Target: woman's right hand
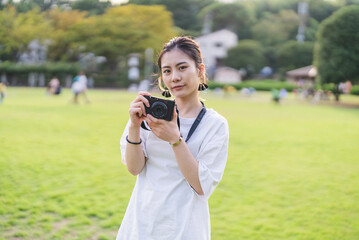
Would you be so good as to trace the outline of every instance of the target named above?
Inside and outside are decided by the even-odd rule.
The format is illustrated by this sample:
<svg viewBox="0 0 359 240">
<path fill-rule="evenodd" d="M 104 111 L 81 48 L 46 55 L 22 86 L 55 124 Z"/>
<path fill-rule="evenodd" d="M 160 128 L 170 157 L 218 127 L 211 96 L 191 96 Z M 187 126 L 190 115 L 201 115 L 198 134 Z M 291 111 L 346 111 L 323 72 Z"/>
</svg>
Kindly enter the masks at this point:
<svg viewBox="0 0 359 240">
<path fill-rule="evenodd" d="M 129 111 L 132 127 L 139 127 L 146 116 L 146 113 L 144 104 L 148 107 L 149 107 L 149 103 L 147 99 L 143 96 L 151 96 L 150 93 L 146 92 L 139 92 L 137 97 L 136 97 L 134 101 L 131 102 L 130 106 Z"/>
</svg>

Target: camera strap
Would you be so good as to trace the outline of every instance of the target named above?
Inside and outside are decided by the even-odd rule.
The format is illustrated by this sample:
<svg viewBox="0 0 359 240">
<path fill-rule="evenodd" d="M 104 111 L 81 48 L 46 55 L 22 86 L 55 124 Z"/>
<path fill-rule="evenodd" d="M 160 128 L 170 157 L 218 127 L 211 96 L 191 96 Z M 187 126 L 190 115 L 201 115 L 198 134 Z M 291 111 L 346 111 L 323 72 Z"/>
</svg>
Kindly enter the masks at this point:
<svg viewBox="0 0 359 240">
<path fill-rule="evenodd" d="M 185 142 L 189 142 L 188 141 L 198 126 L 206 112 L 206 108 L 203 102 L 201 102 L 203 106 L 201 110 L 195 120 L 190 129 L 186 139 Z M 180 124 L 178 124 L 178 125 L 180 129 Z M 178 123 L 179 121 L 179 116 L 178 118 Z"/>
<path fill-rule="evenodd" d="M 197 116 L 195 120 L 190 129 L 186 139 L 185 142 L 189 142 L 188 141 L 198 126 L 206 112 L 207 111 L 205 106 L 203 102 L 200 103 L 203 105 L 203 106 L 201 110 Z M 141 127 L 146 130 L 151 131 L 151 130 L 148 125 L 146 121 L 146 124 L 144 120 L 143 122 L 142 120 Z M 179 130 L 180 128 L 180 121 L 178 111 L 176 106 L 177 118 L 177 122 Z"/>
</svg>

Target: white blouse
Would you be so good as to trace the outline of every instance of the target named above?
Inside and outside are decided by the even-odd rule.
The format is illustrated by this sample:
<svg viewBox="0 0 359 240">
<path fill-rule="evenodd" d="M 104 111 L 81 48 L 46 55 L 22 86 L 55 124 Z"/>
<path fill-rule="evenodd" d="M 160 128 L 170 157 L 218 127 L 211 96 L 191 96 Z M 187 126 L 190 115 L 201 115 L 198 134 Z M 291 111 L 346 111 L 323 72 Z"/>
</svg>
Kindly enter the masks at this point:
<svg viewBox="0 0 359 240">
<path fill-rule="evenodd" d="M 147 159 L 142 172 L 137 176 L 137 180 L 117 236 L 116 240 L 183 240 L 205 240 L 210 239 L 210 220 L 208 204 L 208 199 L 221 179 L 224 171 L 227 159 L 229 133 L 227 120 L 212 109 L 207 109 L 206 113 L 195 131 L 187 143 L 192 154 L 199 163 L 198 175 L 204 195 L 198 195 L 185 179 L 179 168 L 171 145 L 155 136 L 152 132 L 141 129 L 142 148 Z M 190 128 L 195 119 L 180 118 L 180 132 L 185 140 Z M 127 144 L 126 138 L 130 121 L 128 122 L 121 139 L 121 150 L 122 160 L 124 164 L 125 149 Z"/>
</svg>

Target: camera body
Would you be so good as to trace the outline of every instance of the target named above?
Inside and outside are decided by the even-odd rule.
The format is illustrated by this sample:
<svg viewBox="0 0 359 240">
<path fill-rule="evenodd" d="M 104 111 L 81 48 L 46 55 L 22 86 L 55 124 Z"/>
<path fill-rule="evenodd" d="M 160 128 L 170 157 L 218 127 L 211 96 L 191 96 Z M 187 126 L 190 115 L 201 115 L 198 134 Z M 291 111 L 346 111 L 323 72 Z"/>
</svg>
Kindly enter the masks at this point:
<svg viewBox="0 0 359 240">
<path fill-rule="evenodd" d="M 165 120 L 170 121 L 172 120 L 175 103 L 173 100 L 169 100 L 161 98 L 159 98 L 151 96 L 144 96 L 149 102 L 150 107 L 145 106 L 144 104 L 145 108 L 146 114 L 150 114 L 156 118 Z"/>
</svg>

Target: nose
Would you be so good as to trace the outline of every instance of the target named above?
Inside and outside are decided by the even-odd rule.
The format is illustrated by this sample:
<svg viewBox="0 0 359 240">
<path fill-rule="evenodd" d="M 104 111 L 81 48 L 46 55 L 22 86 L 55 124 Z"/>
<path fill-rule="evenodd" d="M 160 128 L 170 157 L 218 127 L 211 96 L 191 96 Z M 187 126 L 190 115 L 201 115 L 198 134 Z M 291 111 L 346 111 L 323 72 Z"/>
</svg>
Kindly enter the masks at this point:
<svg viewBox="0 0 359 240">
<path fill-rule="evenodd" d="M 174 82 L 177 82 L 181 80 L 181 77 L 179 72 L 177 71 L 173 71 L 172 74 L 172 79 L 170 79 Z"/>
</svg>

